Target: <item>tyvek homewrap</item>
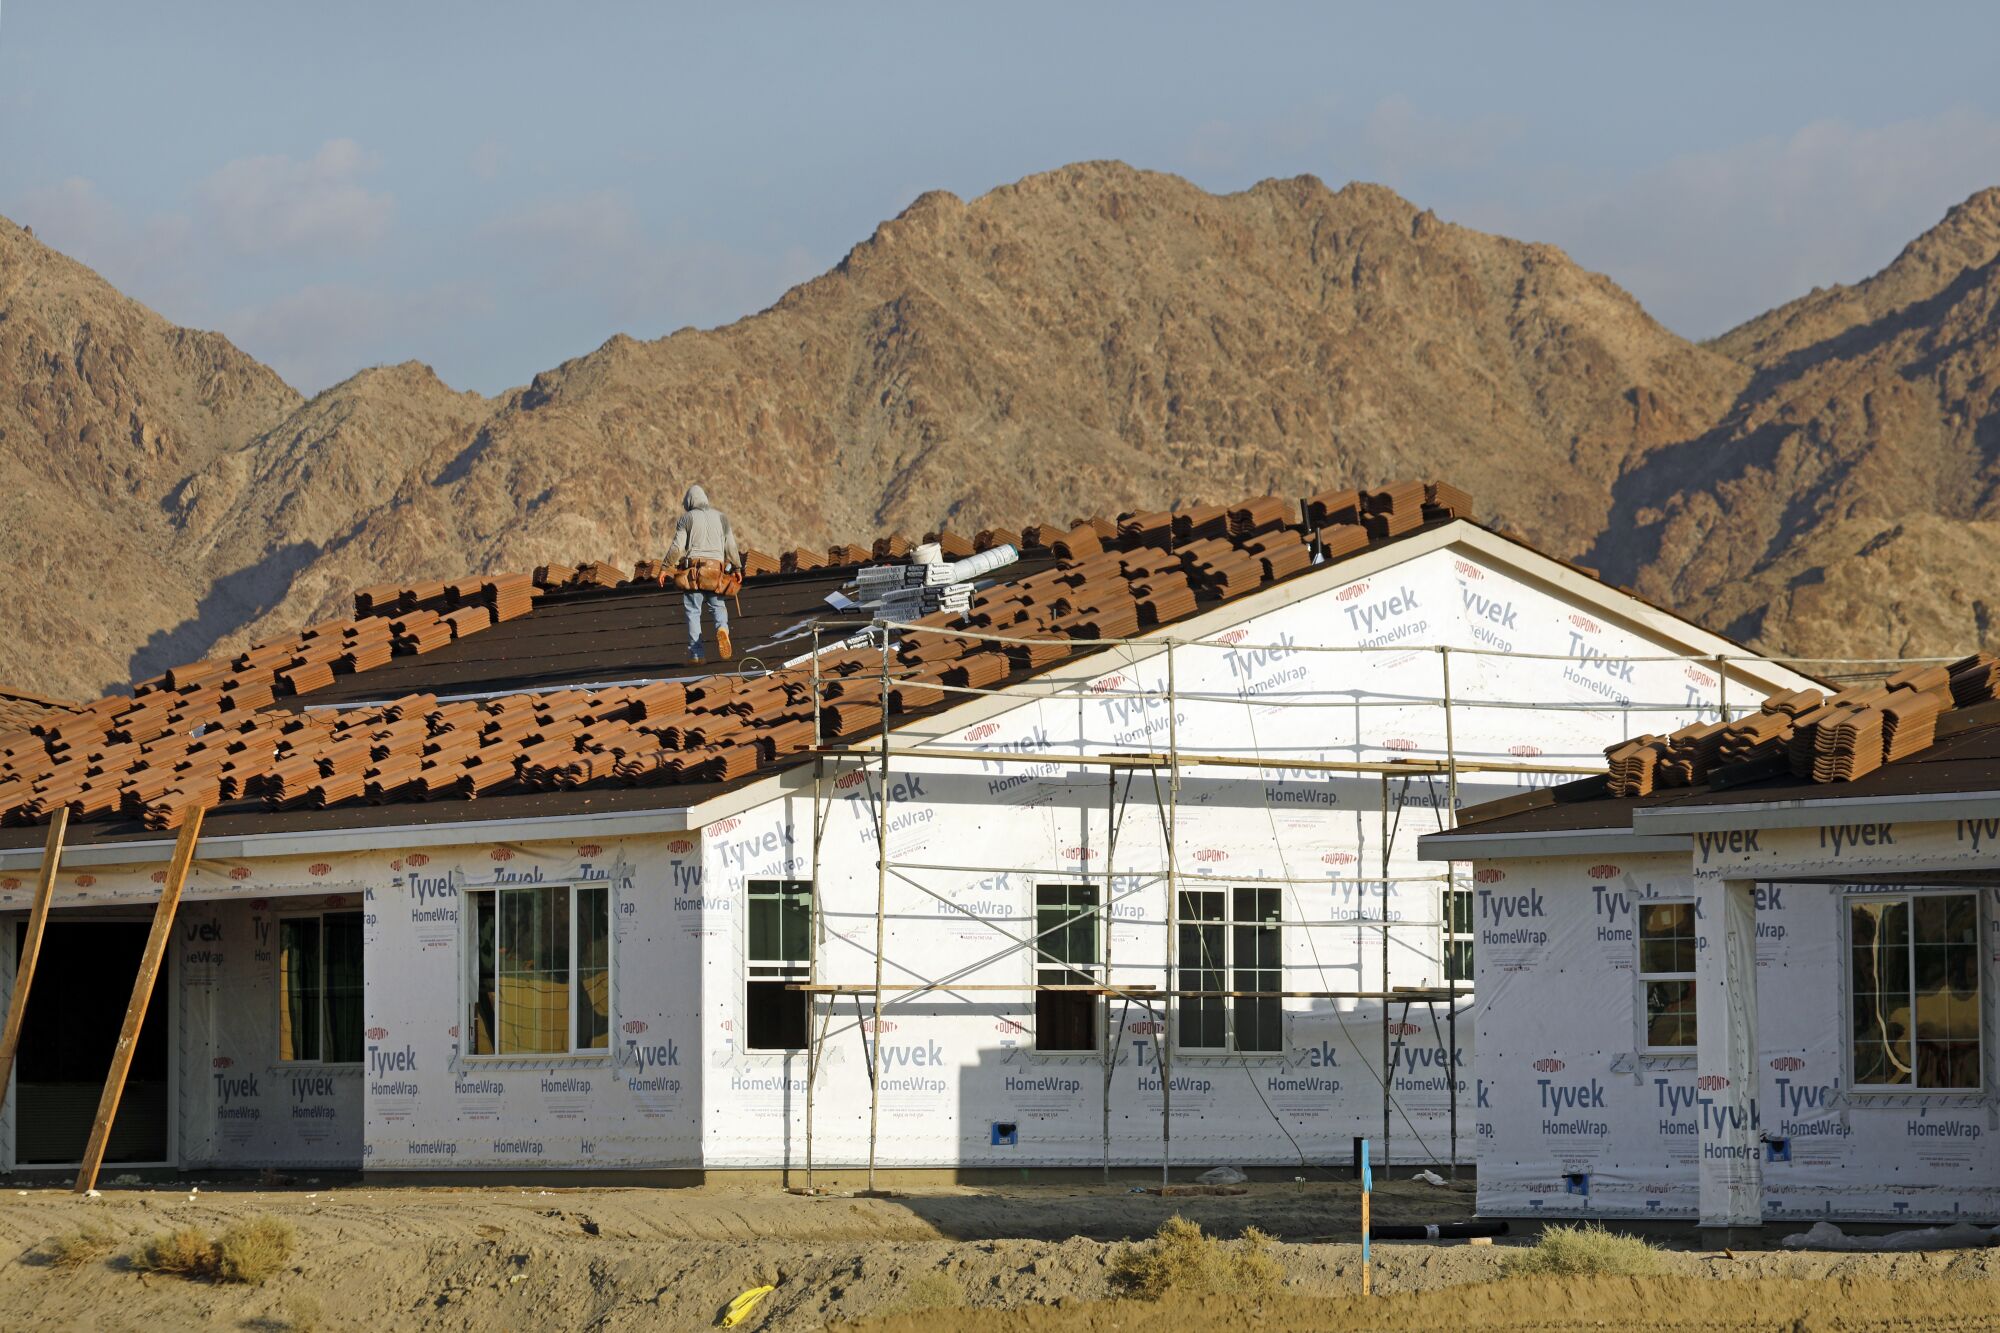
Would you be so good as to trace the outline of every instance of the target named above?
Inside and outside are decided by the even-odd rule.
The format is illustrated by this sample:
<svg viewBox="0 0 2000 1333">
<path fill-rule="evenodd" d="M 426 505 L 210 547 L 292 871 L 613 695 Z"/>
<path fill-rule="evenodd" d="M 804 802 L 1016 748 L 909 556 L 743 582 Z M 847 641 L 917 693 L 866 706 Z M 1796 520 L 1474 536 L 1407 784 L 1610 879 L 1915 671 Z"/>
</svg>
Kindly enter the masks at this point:
<svg viewBox="0 0 2000 1333">
<path fill-rule="evenodd" d="M 1693 876 L 1686 855 L 1650 855 L 1611 862 L 1579 858 L 1510 861 L 1480 868 L 1482 902 L 1515 903 L 1491 927 L 1505 944 L 1480 943 L 1477 1087 L 1480 1212 L 1491 1215 L 1697 1216 L 1704 1169 L 1751 1219 L 1832 1216 L 1864 1221 L 1992 1216 L 2000 1206 L 2000 1160 L 1985 1145 L 1997 1127 L 1991 1095 L 1856 1090 L 1847 1072 L 1845 913 L 1853 895 L 1909 891 L 1898 885 L 1756 884 Z M 1714 1055 L 1648 1056 L 1641 1053 L 1634 907 L 1650 898 L 1691 899 L 1699 903 L 1699 949 L 1713 951 L 1732 922 L 1756 975 L 1756 1065 L 1741 1082 L 1710 1071 Z M 1992 1062 L 1993 999 L 1983 994 L 1988 1069 Z M 1994 889 L 1984 889 L 1991 975 Z M 1712 993 L 1704 989 L 1699 1022 L 1710 1024 Z M 1724 885 L 1743 884 L 1735 903 L 1724 904 Z M 1746 1145 L 1756 1168 L 1737 1153 L 1714 1150 Z"/>
</svg>

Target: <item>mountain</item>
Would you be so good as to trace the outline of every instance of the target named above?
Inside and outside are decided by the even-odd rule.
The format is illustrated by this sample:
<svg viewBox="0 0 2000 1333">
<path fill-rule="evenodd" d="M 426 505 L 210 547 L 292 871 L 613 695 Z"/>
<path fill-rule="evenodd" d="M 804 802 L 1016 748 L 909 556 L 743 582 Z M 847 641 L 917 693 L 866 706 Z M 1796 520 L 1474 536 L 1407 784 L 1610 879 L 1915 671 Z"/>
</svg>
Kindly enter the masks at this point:
<svg viewBox="0 0 2000 1333">
<path fill-rule="evenodd" d="M 219 336 L 178 330 L 14 227 L 0 223 L 0 449 L 21 481 L 0 506 L 0 558 L 17 636 L 0 644 L 0 683 L 77 696 L 334 612 L 370 581 L 658 553 L 689 481 L 705 483 L 751 543 L 771 550 L 951 524 L 961 529 L 1252 493 L 1440 474 L 1473 491 L 1486 518 L 1764 647 L 1821 652 L 1960 651 L 1988 632 L 1996 494 L 2000 190 L 1975 195 L 1868 281 L 1814 292 L 1701 346 L 1667 332 L 1617 286 L 1552 249 L 1455 226 L 1379 187 L 1274 179 L 1229 196 L 1115 163 L 1085 163 L 1030 177 L 972 200 L 927 193 L 820 276 L 738 323 L 641 342 L 621 335 L 494 398 L 453 391 L 419 363 L 369 369 L 305 402 Z"/>
<path fill-rule="evenodd" d="M 9 632 L 0 638 L 0 683 L 65 695 L 96 695 L 109 681 L 124 680 L 133 647 L 166 624 L 196 617 L 214 582 L 210 570 L 178 559 L 164 502 L 185 477 L 274 424 L 299 404 L 299 396 L 269 370 L 216 334 L 181 329 L 121 295 L 93 272 L 42 245 L 27 231 L 0 219 L 0 463 L 8 482 L 0 491 L 0 559 Z"/>
<path fill-rule="evenodd" d="M 1689 442 L 1652 453 L 1618 481 L 1616 509 L 1595 557 L 1607 572 L 1672 605 L 1688 608 L 1769 649 L 1837 655 L 1937 655 L 1961 652 L 1989 639 L 1998 593 L 2000 512 L 2000 189 L 1968 199 L 1876 275 L 1852 287 L 1813 293 L 1715 340 L 1753 369 L 1750 387 L 1713 428 Z"/>
<path fill-rule="evenodd" d="M 662 548 L 687 481 L 701 479 L 751 540 L 777 549 L 899 529 L 914 535 L 947 518 L 960 529 L 1275 489 L 1437 473 L 1474 491 L 1495 517 L 1565 555 L 1582 550 L 1602 527 L 1614 480 L 1639 458 L 1714 421 L 1748 377 L 1732 360 L 1675 338 L 1616 286 L 1552 250 L 1455 227 L 1378 187 L 1291 179 L 1217 197 L 1177 178 L 1096 162 L 1029 178 L 971 201 L 927 193 L 824 274 L 749 320 L 643 343 L 620 337 L 502 397 L 469 441 L 452 436 L 339 546 L 309 566 L 296 592 L 251 632 L 333 610 L 337 593 L 388 570 L 442 576 L 472 567 L 525 567 L 549 558 L 630 557 Z"/>
</svg>

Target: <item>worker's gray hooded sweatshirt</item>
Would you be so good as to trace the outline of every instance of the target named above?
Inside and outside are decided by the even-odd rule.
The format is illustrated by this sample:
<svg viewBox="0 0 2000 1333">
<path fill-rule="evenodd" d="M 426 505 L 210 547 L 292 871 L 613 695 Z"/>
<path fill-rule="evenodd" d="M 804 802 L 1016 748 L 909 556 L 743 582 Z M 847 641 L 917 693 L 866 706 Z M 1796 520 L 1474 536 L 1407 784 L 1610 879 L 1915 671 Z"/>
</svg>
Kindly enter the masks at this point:
<svg viewBox="0 0 2000 1333">
<path fill-rule="evenodd" d="M 684 511 L 677 521 L 667 560 L 669 566 L 676 565 L 681 558 L 721 560 L 733 566 L 740 565 L 741 559 L 732 525 L 726 515 L 712 507 L 703 488 L 697 483 L 687 489 L 683 502 Z"/>
</svg>

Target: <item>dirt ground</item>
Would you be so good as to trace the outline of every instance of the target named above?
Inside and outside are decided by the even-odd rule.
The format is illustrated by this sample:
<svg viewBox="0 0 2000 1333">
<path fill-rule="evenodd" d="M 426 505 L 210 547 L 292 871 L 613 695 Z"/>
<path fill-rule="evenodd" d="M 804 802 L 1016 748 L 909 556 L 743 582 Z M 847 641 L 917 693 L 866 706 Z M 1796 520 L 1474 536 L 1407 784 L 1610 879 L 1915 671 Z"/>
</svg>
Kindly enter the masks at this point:
<svg viewBox="0 0 2000 1333">
<path fill-rule="evenodd" d="M 1358 1301 L 1358 1200 L 1349 1182 L 1250 1185 L 1241 1194 L 1162 1198 L 1120 1185 L 925 1189 L 883 1198 L 790 1196 L 769 1185 L 725 1184 L 692 1189 L 390 1188 L 108 1188 L 94 1201 L 55 1188 L 0 1192 L 0 1328 L 363 1328 L 393 1330 L 708 1328 L 732 1295 L 765 1282 L 778 1284 L 742 1329 L 802 1330 L 849 1322 L 907 1333 L 951 1323 L 955 1331 L 1186 1328 L 1407 1328 L 2000 1329 L 2000 1250 L 1909 1256 L 1677 1251 L 1674 1278 L 1561 1283 L 1500 1278 L 1510 1245 L 1377 1245 L 1376 1298 Z M 1107 1263 L 1119 1240 L 1144 1237 L 1176 1211 L 1225 1236 L 1255 1224 L 1279 1237 L 1287 1291 L 1260 1309 L 1196 1300 L 1147 1305 L 1110 1301 Z M 292 1220 L 302 1243 L 292 1267 L 261 1287 L 214 1285 L 135 1271 L 126 1255 L 149 1234 L 184 1225 L 219 1231 L 234 1219 L 267 1214 Z M 1466 1216 L 1472 1192 L 1397 1180 L 1378 1189 L 1375 1215 L 1384 1220 L 1437 1221 Z M 70 1270 L 47 1263 L 46 1241 L 95 1221 L 121 1238 L 114 1255 Z"/>
</svg>

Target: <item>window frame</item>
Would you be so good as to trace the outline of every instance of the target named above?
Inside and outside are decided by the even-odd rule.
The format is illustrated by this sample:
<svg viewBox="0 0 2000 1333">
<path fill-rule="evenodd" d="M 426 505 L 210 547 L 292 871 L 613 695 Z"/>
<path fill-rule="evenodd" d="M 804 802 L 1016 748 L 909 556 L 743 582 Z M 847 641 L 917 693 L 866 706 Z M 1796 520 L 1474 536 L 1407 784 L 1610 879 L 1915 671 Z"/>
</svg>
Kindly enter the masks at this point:
<svg viewBox="0 0 2000 1333">
<path fill-rule="evenodd" d="M 1454 871 L 1442 890 L 1440 919 L 1441 925 L 1440 967 L 1447 987 L 1468 994 L 1474 987 L 1476 968 L 1477 913 L 1476 899 L 1477 890 L 1469 876 L 1461 876 Z M 1455 959 L 1462 956 L 1464 960 L 1463 972 L 1455 971 Z"/>
<path fill-rule="evenodd" d="M 1268 988 L 1238 985 L 1240 972 L 1276 973 L 1277 984 L 1267 989 L 1283 991 L 1285 930 L 1289 924 L 1285 918 L 1282 886 L 1205 881 L 1175 890 L 1180 894 L 1175 928 L 1183 934 L 1176 941 L 1174 991 L 1218 989 L 1228 991 Z M 1186 997 L 1176 993 L 1173 1002 L 1173 1030 L 1176 1053 L 1189 1056 L 1270 1056 L 1284 1053 L 1283 1026 L 1284 1002 L 1281 996 L 1254 998 L 1243 996 Z M 1219 1010 L 1222 1040 L 1218 1045 L 1192 1045 L 1185 1039 L 1189 1006 L 1213 1004 Z M 1266 926 L 1276 932 L 1276 966 L 1245 964 L 1240 957 L 1239 932 Z M 1223 943 L 1222 956 L 1211 965 L 1192 966 L 1182 945 L 1187 930 L 1217 930 Z M 1242 1016 L 1250 1006 L 1268 1006 L 1274 1011 L 1275 1045 L 1244 1046 Z M 1277 904 L 1278 917 L 1273 923 L 1243 916 L 1239 895 L 1248 893 L 1256 900 L 1267 895 Z M 1220 916 L 1194 915 L 1195 895 L 1220 898 Z M 1222 985 L 1188 984 L 1187 974 L 1195 972 L 1219 974 Z"/>
<path fill-rule="evenodd" d="M 817 946 L 818 899 L 815 881 L 808 879 L 762 877 L 744 880 L 743 1003 L 743 1047 L 746 1052 L 779 1055 L 805 1050 L 810 1047 L 814 1007 L 811 992 L 795 992 L 805 1012 L 806 1041 L 796 1046 L 752 1045 L 751 1002 L 753 986 L 783 985 L 811 982 Z M 756 932 L 752 918 L 759 900 L 779 903 L 778 938 L 783 949 L 783 899 L 802 890 L 807 902 L 803 958 L 758 958 L 751 951 Z M 760 891 L 759 886 L 777 886 L 775 891 Z"/>
<path fill-rule="evenodd" d="M 1984 1037 L 1985 990 L 1987 966 L 1984 951 L 1988 928 L 1985 890 L 1975 887 L 1954 885 L 1881 892 L 1851 891 L 1843 894 L 1840 944 L 1843 994 L 1843 1068 L 1851 1095 L 1859 1097 L 1910 1097 L 1955 1098 L 1984 1097 L 1990 1083 L 1985 1065 L 1989 1054 Z M 1956 896 L 1971 898 L 1974 915 L 1972 944 L 1976 1055 L 1973 1063 L 1978 1082 L 1963 1086 L 1924 1085 L 1915 1081 L 1917 1072 L 1915 1014 L 1918 993 L 1915 950 L 1919 947 L 1915 922 L 1918 901 Z M 1905 945 L 1912 1028 L 1906 1039 L 1911 1052 L 1912 1081 L 1905 1083 L 1863 1083 L 1857 1075 L 1858 1051 L 1854 1033 L 1858 994 L 1854 966 L 1854 908 L 1862 903 L 1906 903 L 1911 921 Z"/>
<path fill-rule="evenodd" d="M 1639 1049 L 1642 1054 L 1661 1057 L 1688 1057 L 1698 1054 L 1698 1036 L 1701 1014 L 1698 971 L 1699 929 L 1700 919 L 1695 897 L 1683 895 L 1667 895 L 1658 897 L 1642 897 L 1637 901 L 1633 915 L 1635 1021 L 1638 1029 Z M 1678 969 L 1648 971 L 1645 967 L 1644 909 L 1658 906 L 1685 906 L 1689 908 L 1690 948 L 1696 951 L 1696 968 L 1683 971 Z M 1696 1041 L 1683 1045 L 1660 1045 L 1652 1042 L 1647 1004 L 1648 983 L 1687 982 L 1695 1007 Z"/>
<path fill-rule="evenodd" d="M 476 886 L 460 889 L 463 945 L 461 983 L 463 989 L 461 1059 L 475 1062 L 505 1062 L 592 1061 L 609 1060 L 616 1055 L 616 909 L 610 884 L 592 880 L 533 884 Z M 501 894 L 550 893 L 565 892 L 566 973 L 568 993 L 565 1048 L 557 1051 L 474 1051 L 480 994 L 479 898 L 490 895 L 494 901 L 495 976 L 497 980 Z M 580 981 L 578 916 L 579 896 L 592 891 L 603 895 L 604 976 L 605 980 L 604 1045 L 578 1046 L 580 1007 L 585 992 Z M 498 998 L 495 994 L 494 1041 L 499 1042 Z"/>
<path fill-rule="evenodd" d="M 364 913 L 357 907 L 316 907 L 302 911 L 282 911 L 272 914 L 272 1034 L 278 1048 L 271 1061 L 281 1069 L 359 1069 L 368 1062 L 368 1010 L 368 938 Z M 315 988 L 320 1002 L 320 1048 L 314 1057 L 285 1057 L 284 1052 L 284 925 L 290 921 L 313 921 L 320 932 L 320 978 Z M 329 1061 L 325 1051 L 332 1045 L 332 1010 L 326 989 L 326 919 L 330 917 L 353 917 L 362 947 L 362 1005 L 352 1061 Z"/>
<path fill-rule="evenodd" d="M 1104 996 L 1079 992 L 1042 991 L 1041 986 L 1065 984 L 1102 985 L 1106 922 L 1101 885 L 1080 879 L 1062 879 L 1031 884 L 1029 970 L 1035 988 L 1030 997 L 1035 1019 L 1032 1035 L 1034 1053 L 1054 1057 L 1098 1053 L 1102 1048 L 1106 1030 Z M 1089 1003 L 1092 1039 L 1089 1046 L 1045 1046 L 1041 1011 L 1045 998 L 1052 1003 Z M 1043 945 L 1048 936 L 1076 929 L 1080 923 L 1090 931 L 1089 962 L 1080 963 L 1052 956 Z M 1043 897 L 1045 889 L 1087 895 L 1088 903 L 1080 904 L 1070 900 L 1050 905 L 1050 910 L 1069 910 L 1063 922 L 1045 928 L 1042 923 Z M 1083 982 L 1061 980 L 1081 975 Z"/>
</svg>

